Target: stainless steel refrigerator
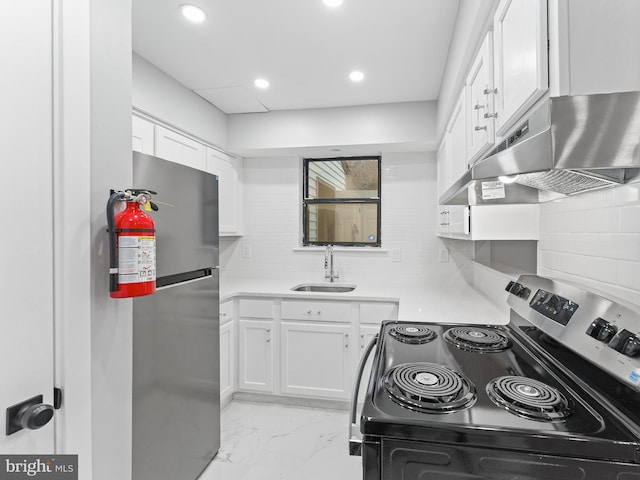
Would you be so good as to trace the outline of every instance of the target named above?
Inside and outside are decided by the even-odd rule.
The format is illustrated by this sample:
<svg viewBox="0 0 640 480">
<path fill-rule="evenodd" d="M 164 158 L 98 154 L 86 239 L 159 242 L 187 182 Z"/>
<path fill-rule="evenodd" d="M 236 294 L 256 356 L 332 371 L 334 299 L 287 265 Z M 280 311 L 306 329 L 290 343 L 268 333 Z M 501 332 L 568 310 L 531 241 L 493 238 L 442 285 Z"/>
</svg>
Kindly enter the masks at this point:
<svg viewBox="0 0 640 480">
<path fill-rule="evenodd" d="M 217 452 L 220 444 L 219 348 L 218 181 L 216 176 L 158 158 L 136 152 L 133 157 L 134 187 L 157 191 L 153 199 L 160 209 L 152 214 L 155 223 L 157 252 L 157 290 L 155 294 L 133 299 L 133 427 L 132 466 L 133 480 L 191 480 L 197 478 Z"/>
</svg>

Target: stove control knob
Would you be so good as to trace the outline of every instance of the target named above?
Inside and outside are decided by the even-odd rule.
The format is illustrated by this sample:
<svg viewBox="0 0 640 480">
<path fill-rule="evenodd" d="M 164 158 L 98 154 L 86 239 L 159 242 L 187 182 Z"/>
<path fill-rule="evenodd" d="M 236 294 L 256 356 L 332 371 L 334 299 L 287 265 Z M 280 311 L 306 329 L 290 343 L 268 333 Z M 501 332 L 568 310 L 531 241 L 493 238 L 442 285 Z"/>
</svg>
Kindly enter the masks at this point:
<svg viewBox="0 0 640 480">
<path fill-rule="evenodd" d="M 600 341 L 605 343 L 609 343 L 613 339 L 617 332 L 617 328 L 602 318 L 598 318 L 593 321 L 589 328 L 587 329 L 586 334 Z"/>
<path fill-rule="evenodd" d="M 621 331 L 609 342 L 609 346 L 613 349 L 629 357 L 634 357 L 640 353 L 640 338 L 626 329 Z"/>
<path fill-rule="evenodd" d="M 516 296 L 526 299 L 530 296 L 531 291 L 523 285 L 519 283 L 510 281 L 506 288 L 507 291 Z"/>
</svg>

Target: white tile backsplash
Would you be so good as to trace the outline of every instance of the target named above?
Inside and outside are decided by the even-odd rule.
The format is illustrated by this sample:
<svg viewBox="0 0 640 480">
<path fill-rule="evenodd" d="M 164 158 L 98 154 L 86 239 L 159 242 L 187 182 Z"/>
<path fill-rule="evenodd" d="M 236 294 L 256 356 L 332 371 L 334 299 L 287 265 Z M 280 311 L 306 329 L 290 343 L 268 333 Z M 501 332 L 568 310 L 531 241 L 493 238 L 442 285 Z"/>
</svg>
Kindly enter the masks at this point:
<svg viewBox="0 0 640 480">
<path fill-rule="evenodd" d="M 434 152 L 386 154 L 382 156 L 383 179 L 382 184 L 382 252 L 367 252 L 360 249 L 335 249 L 335 261 L 340 274 L 340 282 L 358 283 L 359 281 L 396 283 L 431 282 L 445 283 L 453 286 L 466 284 L 463 272 L 454 261 L 442 264 L 439 260 L 439 250 L 444 247 L 443 241 L 436 236 L 436 164 Z M 316 249 L 301 250 L 301 201 L 302 159 L 298 157 L 245 158 L 243 171 L 245 216 L 245 234 L 243 238 L 222 238 L 220 256 L 223 275 L 233 277 L 304 278 L 313 281 L 321 281 L 324 273 L 323 267 L 324 251 Z M 242 244 L 251 245 L 252 258 L 242 258 Z M 393 261 L 391 253 L 393 249 L 401 249 L 400 262 Z"/>
<path fill-rule="evenodd" d="M 634 184 L 580 195 L 541 205 L 541 236 L 538 246 L 538 274 L 573 280 L 640 305 L 640 185 Z"/>
</svg>

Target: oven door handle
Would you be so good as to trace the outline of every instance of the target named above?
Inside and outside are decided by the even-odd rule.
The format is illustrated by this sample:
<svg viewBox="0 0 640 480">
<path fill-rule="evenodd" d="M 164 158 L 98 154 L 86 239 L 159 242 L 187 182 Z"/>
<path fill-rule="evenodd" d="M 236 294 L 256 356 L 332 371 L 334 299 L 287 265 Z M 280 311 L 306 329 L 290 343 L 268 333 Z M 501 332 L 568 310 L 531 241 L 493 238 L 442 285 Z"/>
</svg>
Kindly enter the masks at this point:
<svg viewBox="0 0 640 480">
<path fill-rule="evenodd" d="M 370 341 L 365 350 L 358 366 L 351 399 L 350 411 L 349 454 L 352 456 L 362 456 L 362 435 L 360 431 L 360 427 L 356 422 L 359 389 L 367 360 L 378 340 L 378 334 L 376 334 Z"/>
</svg>

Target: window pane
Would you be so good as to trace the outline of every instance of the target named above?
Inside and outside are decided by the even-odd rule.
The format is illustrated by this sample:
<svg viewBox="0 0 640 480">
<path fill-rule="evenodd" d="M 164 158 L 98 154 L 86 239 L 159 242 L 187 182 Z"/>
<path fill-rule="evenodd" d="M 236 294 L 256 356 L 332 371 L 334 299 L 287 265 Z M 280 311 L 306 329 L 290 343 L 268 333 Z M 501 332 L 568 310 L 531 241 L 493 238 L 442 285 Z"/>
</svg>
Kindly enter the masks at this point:
<svg viewBox="0 0 640 480">
<path fill-rule="evenodd" d="M 307 204 L 307 221 L 306 230 L 307 234 L 306 238 L 308 243 L 365 243 L 375 245 L 379 243 L 377 235 L 378 203 L 336 203 L 332 204 Z"/>
<path fill-rule="evenodd" d="M 310 160 L 308 164 L 308 197 L 312 199 L 349 198 L 370 198 L 379 196 L 378 173 L 378 158 L 371 159 L 350 159 L 323 161 L 316 161 Z"/>
</svg>

